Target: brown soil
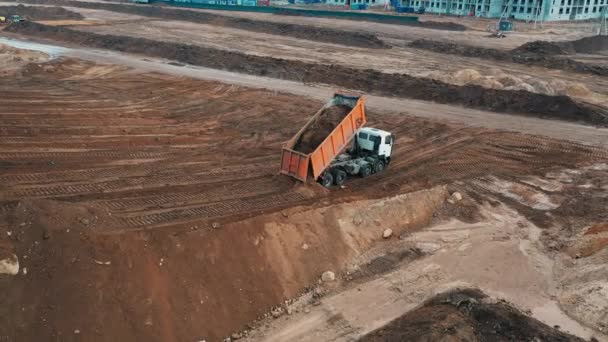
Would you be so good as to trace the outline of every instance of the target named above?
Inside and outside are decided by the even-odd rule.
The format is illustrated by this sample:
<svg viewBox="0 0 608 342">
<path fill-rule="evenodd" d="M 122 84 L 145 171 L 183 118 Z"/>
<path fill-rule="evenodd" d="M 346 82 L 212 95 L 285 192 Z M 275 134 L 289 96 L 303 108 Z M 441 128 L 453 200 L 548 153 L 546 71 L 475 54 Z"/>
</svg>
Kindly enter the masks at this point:
<svg viewBox="0 0 608 342">
<path fill-rule="evenodd" d="M 604 76 L 608 75 L 608 68 L 603 66 L 587 64 L 567 58 L 553 55 L 558 52 L 565 52 L 564 48 L 554 43 L 540 42 L 527 43 L 517 48 L 510 51 L 474 46 L 470 46 L 447 42 L 420 39 L 409 44 L 410 47 L 428 50 L 441 53 L 452 54 L 469 57 L 483 58 L 529 65 L 540 66 L 547 68 L 594 74 Z"/>
<path fill-rule="evenodd" d="M 469 84 L 462 86 L 453 85 L 430 79 L 418 78 L 403 74 L 387 74 L 372 70 L 360 70 L 338 65 L 330 65 L 316 64 L 299 61 L 257 56 L 210 48 L 130 37 L 106 35 L 77 31 L 61 27 L 55 27 L 29 22 L 11 24 L 5 31 L 78 44 L 83 46 L 109 49 L 171 59 L 190 64 L 256 75 L 314 83 L 322 83 L 335 85 L 348 89 L 355 89 L 377 94 L 404 97 L 446 103 L 463 105 L 470 107 L 486 109 L 498 112 L 506 112 L 604 125 L 608 124 L 608 111 L 598 106 L 579 103 L 566 96 L 552 96 L 524 91 L 488 89 L 478 85 Z"/>
<path fill-rule="evenodd" d="M 52 7 L 30 6 L 20 5 L 14 6 L 0 6 L 0 16 L 8 17 L 11 15 L 18 15 L 28 20 L 54 20 L 73 19 L 80 20 L 84 18 L 80 13 L 67 10 L 61 7 Z"/>
<path fill-rule="evenodd" d="M 319 116 L 302 134 L 293 148 L 297 151 L 308 154 L 315 150 L 337 126 L 352 109 L 351 107 L 344 105 L 337 105 L 324 109 Z"/>
<path fill-rule="evenodd" d="M 290 36 L 302 39 L 345 45 L 372 48 L 389 48 L 391 47 L 372 34 L 363 33 L 294 24 L 270 22 L 265 21 L 231 17 L 205 12 L 192 11 L 156 6 L 136 6 L 113 3 L 83 2 L 67 0 L 27 0 L 19 2 L 34 4 L 54 5 L 93 9 L 97 9 L 162 19 L 188 21 L 196 23 L 223 26 L 250 31 L 270 34 Z"/>
<path fill-rule="evenodd" d="M 562 332 L 528 316 L 504 302 L 493 303 L 479 290 L 466 289 L 453 291 L 441 294 L 427 301 L 420 307 L 407 313 L 383 327 L 363 337 L 359 341 L 498 341 L 585 341 L 579 338 Z"/>
<path fill-rule="evenodd" d="M 608 158 L 606 151 L 584 145 L 478 128 L 459 128 L 406 116 L 401 113 L 368 113 L 370 125 L 393 132 L 398 138 L 393 161 L 382 175 L 350 180 L 345 189 L 320 190 L 277 175 L 281 146 L 307 121 L 305 115 L 322 107 L 322 103 L 291 95 L 155 74 L 138 74 L 123 67 L 60 59 L 47 63 L 27 65 L 21 76 L 0 78 L 0 160 L 0 249 L 14 251 L 28 273 L 0 280 L 0 336 L 15 340 L 72 340 L 167 341 L 220 340 L 317 281 L 320 272 L 337 268 L 354 253 L 348 244 L 380 238 L 383 227 L 391 226 L 398 235 L 403 215 L 409 215 L 407 229 L 419 228 L 430 222 L 433 211 L 443 203 L 416 194 L 406 208 L 389 209 L 384 201 L 374 210 L 388 210 L 377 217 L 367 218 L 368 204 L 354 205 L 354 201 L 388 197 L 453 182 L 494 174 L 501 175 L 540 174 L 555 166 L 571 167 Z M 389 260 L 378 261 L 372 267 L 386 269 L 391 262 L 406 262 L 409 255 L 396 255 Z M 342 236 L 337 227 L 351 221 L 360 224 Z M 303 241 L 311 247 L 306 251 L 301 246 Z"/>
</svg>

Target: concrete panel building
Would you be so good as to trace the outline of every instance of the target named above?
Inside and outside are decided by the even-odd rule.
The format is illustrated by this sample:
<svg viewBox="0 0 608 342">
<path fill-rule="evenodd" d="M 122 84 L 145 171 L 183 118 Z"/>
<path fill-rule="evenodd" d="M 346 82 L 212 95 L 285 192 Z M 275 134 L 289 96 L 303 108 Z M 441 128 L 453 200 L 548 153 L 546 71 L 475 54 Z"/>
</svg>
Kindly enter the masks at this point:
<svg viewBox="0 0 608 342">
<path fill-rule="evenodd" d="M 608 5 L 608 0 L 401 0 L 403 6 L 424 7 L 427 12 L 457 15 L 471 15 L 492 18 L 499 18 L 503 13 L 510 17 L 521 20 L 555 21 L 562 20 L 580 20 L 600 18 L 603 12 Z"/>
</svg>

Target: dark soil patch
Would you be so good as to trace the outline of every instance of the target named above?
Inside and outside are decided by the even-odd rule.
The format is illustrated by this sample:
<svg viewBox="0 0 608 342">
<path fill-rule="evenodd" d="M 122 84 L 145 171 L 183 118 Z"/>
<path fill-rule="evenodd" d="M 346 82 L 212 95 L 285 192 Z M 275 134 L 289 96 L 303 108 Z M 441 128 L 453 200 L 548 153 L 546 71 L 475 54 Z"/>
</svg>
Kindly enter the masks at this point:
<svg viewBox="0 0 608 342">
<path fill-rule="evenodd" d="M 162 19 L 183 21 L 229 27 L 250 31 L 283 36 L 289 36 L 301 39 L 368 48 L 390 48 L 390 46 L 372 34 L 339 30 L 294 24 L 269 22 L 266 21 L 232 17 L 210 13 L 155 6 L 137 6 L 112 3 L 84 2 L 65 0 L 26 0 L 21 2 L 35 4 L 56 5 L 92 9 L 97 9 Z"/>
<path fill-rule="evenodd" d="M 556 53 L 566 53 L 570 51 L 568 47 L 554 43 L 540 42 L 535 42 L 527 43 L 513 50 L 503 50 L 458 44 L 454 43 L 422 39 L 411 42 L 408 46 L 414 48 L 423 49 L 441 53 L 458 55 L 468 57 L 482 58 L 528 65 L 540 66 L 546 68 L 593 74 L 603 76 L 608 76 L 608 67 L 587 64 L 564 57 L 556 56 Z"/>
<path fill-rule="evenodd" d="M 332 18 L 342 20 L 350 20 L 374 22 L 385 24 L 401 25 L 419 27 L 439 30 L 452 31 L 466 31 L 467 27 L 460 24 L 449 22 L 422 21 L 409 22 L 396 19 L 398 18 L 392 20 L 390 15 L 387 15 L 381 18 L 359 17 L 355 18 L 348 18 L 336 16 L 332 16 L 320 10 L 321 15 L 310 14 L 307 12 L 302 12 L 290 10 L 276 12 L 275 15 L 294 16 L 302 16 L 315 17 Z"/>
<path fill-rule="evenodd" d="M 25 6 L 20 4 L 16 6 L 0 6 L 0 16 L 8 17 L 12 15 L 18 15 L 28 20 L 65 20 L 67 19 L 80 20 L 84 17 L 79 13 L 67 10 L 61 7 Z"/>
<path fill-rule="evenodd" d="M 522 313 L 505 302 L 491 303 L 481 291 L 468 289 L 454 291 L 441 294 L 429 300 L 420 307 L 407 313 L 383 327 L 365 336 L 359 340 L 364 342 L 375 341 L 553 341 L 560 342 L 584 340 L 560 331 Z"/>
<path fill-rule="evenodd" d="M 349 275 L 348 278 L 351 281 L 362 281 L 371 277 L 385 274 L 390 272 L 396 268 L 401 264 L 411 262 L 423 256 L 423 252 L 416 248 L 410 248 L 408 249 L 396 252 L 390 252 L 384 255 L 374 258 L 370 262 L 359 267 L 359 269 Z"/>
<path fill-rule="evenodd" d="M 545 55 L 561 55 L 571 53 L 566 48 L 559 44 L 554 42 L 540 41 L 532 41 L 524 44 L 512 50 L 512 52 L 519 53 L 533 53 Z"/>
<path fill-rule="evenodd" d="M 236 72 L 308 83 L 319 83 L 335 85 L 347 89 L 354 89 L 381 95 L 403 97 L 489 110 L 497 112 L 507 112 L 548 118 L 583 122 L 598 125 L 608 125 L 608 111 L 598 106 L 578 103 L 566 96 L 552 96 L 522 91 L 488 89 L 477 85 L 458 86 L 424 78 L 419 78 L 403 74 L 388 74 L 369 69 L 357 69 L 339 65 L 330 65 L 310 63 L 299 61 L 257 56 L 211 48 L 123 36 L 103 35 L 60 27 L 49 26 L 31 22 L 22 22 L 9 25 L 4 31 L 78 44 L 82 46 L 114 50 L 170 59 L 185 63 Z"/>
<path fill-rule="evenodd" d="M 575 52 L 580 53 L 587 53 L 592 54 L 601 51 L 608 51 L 608 36 L 601 36 L 597 36 L 587 37 L 569 42 Z"/>
<path fill-rule="evenodd" d="M 294 149 L 297 151 L 308 154 L 315 150 L 337 126 L 352 109 L 351 107 L 344 105 L 337 105 L 326 108 L 322 111 L 315 121 L 308 126 L 296 143 Z"/>
</svg>

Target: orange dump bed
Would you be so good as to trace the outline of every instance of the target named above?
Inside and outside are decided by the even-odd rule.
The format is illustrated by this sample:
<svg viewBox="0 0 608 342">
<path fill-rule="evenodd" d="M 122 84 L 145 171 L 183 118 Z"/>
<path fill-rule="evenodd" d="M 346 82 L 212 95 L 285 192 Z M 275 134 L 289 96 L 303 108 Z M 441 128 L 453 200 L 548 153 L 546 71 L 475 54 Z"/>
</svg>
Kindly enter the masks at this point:
<svg viewBox="0 0 608 342">
<path fill-rule="evenodd" d="M 327 168 L 330 164 L 332 160 L 345 150 L 357 132 L 366 122 L 366 117 L 364 105 L 364 98 L 361 96 L 351 96 L 340 94 L 335 94 L 333 98 L 311 118 L 303 128 L 291 139 L 286 144 L 282 150 L 281 165 L 280 172 L 305 182 L 310 178 L 316 180 Z M 320 144 L 315 150 L 308 154 L 297 151 L 293 149 L 302 135 L 318 118 L 326 108 L 339 105 L 345 105 L 353 108 L 336 127 Z"/>
</svg>

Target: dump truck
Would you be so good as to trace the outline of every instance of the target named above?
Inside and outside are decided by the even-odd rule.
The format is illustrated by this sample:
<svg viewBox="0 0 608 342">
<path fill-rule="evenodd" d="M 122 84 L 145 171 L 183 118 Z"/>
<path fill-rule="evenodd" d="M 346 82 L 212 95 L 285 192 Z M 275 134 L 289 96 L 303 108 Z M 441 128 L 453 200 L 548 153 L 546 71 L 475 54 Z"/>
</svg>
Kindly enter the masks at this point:
<svg viewBox="0 0 608 342">
<path fill-rule="evenodd" d="M 349 176 L 367 177 L 373 174 L 381 172 L 390 164 L 392 151 L 395 141 L 395 136 L 389 132 L 374 128 L 363 127 L 367 122 L 363 96 L 335 93 L 333 97 L 318 111 L 311 118 L 282 148 L 280 173 L 293 177 L 303 182 L 317 181 L 327 188 L 333 185 L 341 186 Z"/>
</svg>

